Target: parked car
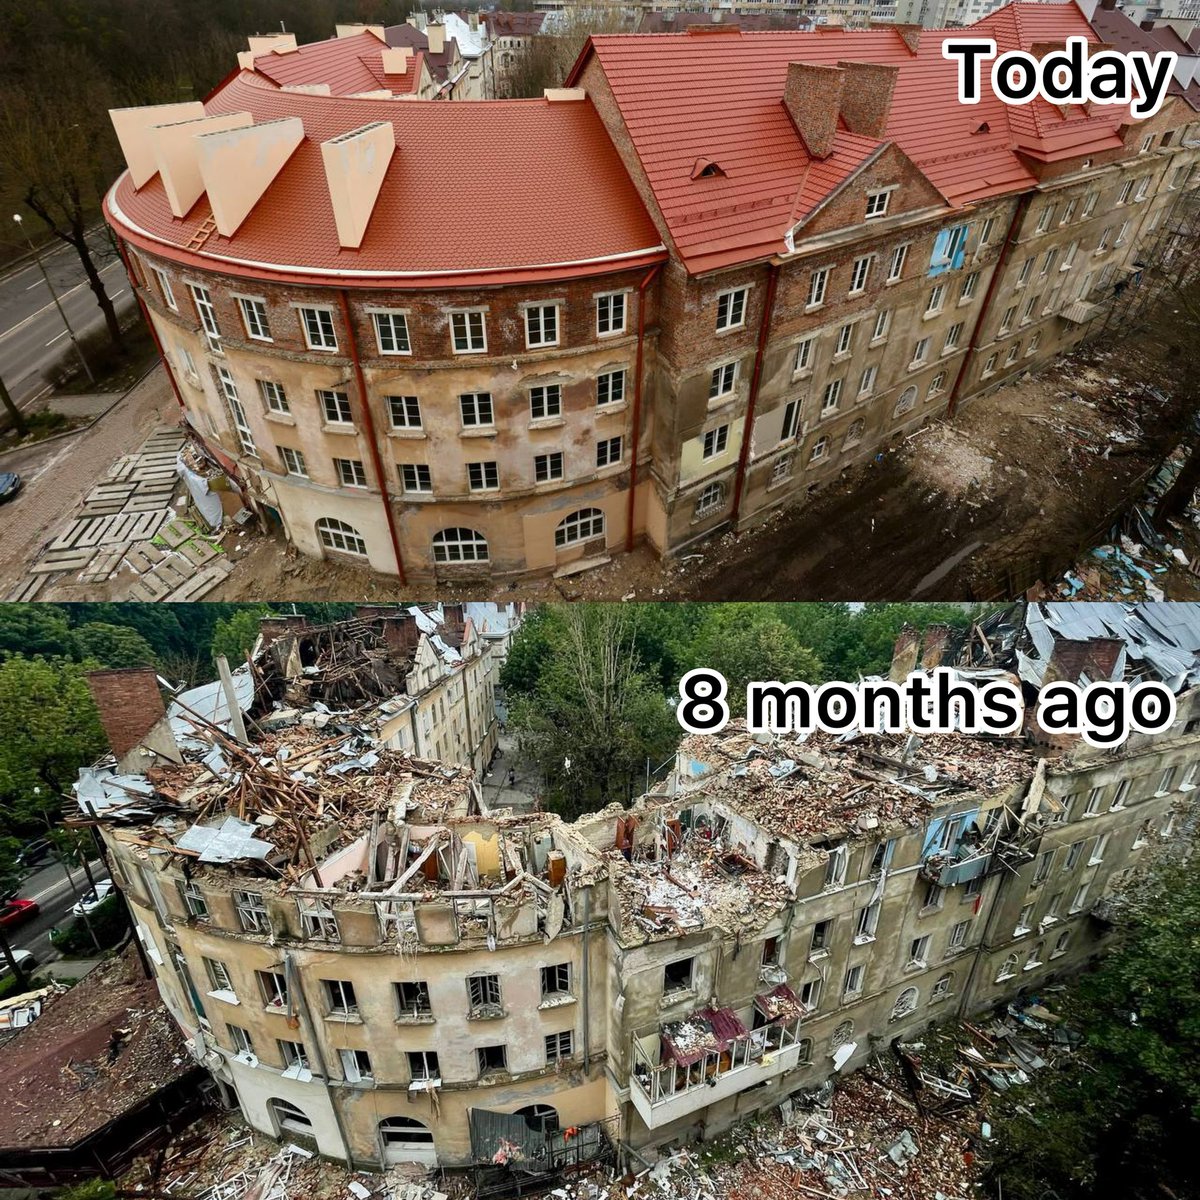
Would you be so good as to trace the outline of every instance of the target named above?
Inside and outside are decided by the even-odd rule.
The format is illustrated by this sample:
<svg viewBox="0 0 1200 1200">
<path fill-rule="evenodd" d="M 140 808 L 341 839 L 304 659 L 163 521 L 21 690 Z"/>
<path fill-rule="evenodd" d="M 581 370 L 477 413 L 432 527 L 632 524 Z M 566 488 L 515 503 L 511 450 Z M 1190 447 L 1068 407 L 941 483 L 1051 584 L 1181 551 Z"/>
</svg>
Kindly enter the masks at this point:
<svg viewBox="0 0 1200 1200">
<path fill-rule="evenodd" d="M 88 891 L 71 909 L 72 915 L 79 916 L 89 914 L 101 905 L 114 891 L 114 883 L 110 880 L 105 880 L 98 883 L 95 888 Z"/>
<path fill-rule="evenodd" d="M 37 901 L 15 898 L 4 903 L 0 908 L 0 928 L 8 929 L 13 928 L 36 916 L 40 910 Z"/>
<path fill-rule="evenodd" d="M 53 842 L 45 837 L 27 844 L 17 855 L 17 862 L 23 869 L 29 869 L 42 863 L 55 855 L 56 848 Z"/>
<path fill-rule="evenodd" d="M 21 477 L 14 473 L 0 473 L 0 503 L 13 499 L 21 489 L 22 483 Z"/>
<path fill-rule="evenodd" d="M 12 955 L 22 970 L 28 975 L 37 965 L 36 957 L 28 950 L 13 948 Z M 6 958 L 0 953 L 0 986 L 9 980 L 13 973 Z"/>
</svg>

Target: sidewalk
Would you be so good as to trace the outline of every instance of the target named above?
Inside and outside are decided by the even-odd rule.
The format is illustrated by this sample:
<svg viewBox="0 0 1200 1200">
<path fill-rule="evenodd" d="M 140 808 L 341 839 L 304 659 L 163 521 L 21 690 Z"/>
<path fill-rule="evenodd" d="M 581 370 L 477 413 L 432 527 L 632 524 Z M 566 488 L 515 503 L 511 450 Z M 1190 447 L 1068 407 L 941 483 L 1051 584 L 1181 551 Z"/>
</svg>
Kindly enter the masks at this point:
<svg viewBox="0 0 1200 1200">
<path fill-rule="evenodd" d="M 515 736 L 503 732 L 498 739 L 498 753 L 480 783 L 485 802 L 489 808 L 510 807 L 519 812 L 527 812 L 533 809 L 540 791 L 540 782 L 536 768 L 518 753 Z M 514 784 L 509 784 L 509 769 L 515 773 Z"/>
</svg>

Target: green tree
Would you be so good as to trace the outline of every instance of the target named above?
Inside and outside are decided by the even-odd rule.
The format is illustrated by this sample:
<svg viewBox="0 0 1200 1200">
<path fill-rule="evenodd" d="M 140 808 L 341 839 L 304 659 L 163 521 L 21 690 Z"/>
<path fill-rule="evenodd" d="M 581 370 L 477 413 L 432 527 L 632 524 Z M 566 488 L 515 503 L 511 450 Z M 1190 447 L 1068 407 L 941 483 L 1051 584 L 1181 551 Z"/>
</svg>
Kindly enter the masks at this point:
<svg viewBox="0 0 1200 1200">
<path fill-rule="evenodd" d="M 66 615 L 57 606 L 42 604 L 2 604 L 0 608 L 0 658 L 9 654 L 59 656 L 71 655 L 73 649 Z"/>
<path fill-rule="evenodd" d="M 265 604 L 241 609 L 218 621 L 213 633 L 211 651 L 214 660 L 224 654 L 232 668 L 244 662 L 247 654 L 253 647 L 258 636 L 260 618 L 269 614 L 270 610 Z"/>
<path fill-rule="evenodd" d="M 517 733 L 521 747 L 540 768 L 547 790 L 547 806 L 569 819 L 615 801 L 626 802 L 643 789 L 648 758 L 655 766 L 677 746 L 680 731 L 658 681 L 641 663 L 635 648 L 637 610 L 617 605 L 577 605 L 543 610 L 537 636 L 546 638 L 550 649 L 531 692 L 518 696 L 510 710 L 510 725 Z"/>
<path fill-rule="evenodd" d="M 7 830 L 27 835 L 55 824 L 61 811 L 62 798 L 74 782 L 79 768 L 101 755 L 107 744 L 88 686 L 84 667 L 68 661 L 11 657 L 0 664 L 0 806 L 0 821 Z"/>
<path fill-rule="evenodd" d="M 74 629 L 73 634 L 79 657 L 86 660 L 94 660 L 106 667 L 113 668 L 156 666 L 154 651 L 144 637 L 131 628 L 99 622 L 92 622 Z"/>
</svg>

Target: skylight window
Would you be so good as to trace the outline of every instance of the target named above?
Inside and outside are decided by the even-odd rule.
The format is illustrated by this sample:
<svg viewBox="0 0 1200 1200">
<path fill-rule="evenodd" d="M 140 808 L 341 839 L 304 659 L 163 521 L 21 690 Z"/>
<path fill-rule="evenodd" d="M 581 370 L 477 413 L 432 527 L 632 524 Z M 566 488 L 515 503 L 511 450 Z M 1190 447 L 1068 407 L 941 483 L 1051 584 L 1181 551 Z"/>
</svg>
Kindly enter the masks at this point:
<svg viewBox="0 0 1200 1200">
<path fill-rule="evenodd" d="M 695 161 L 691 174 L 691 179 L 696 180 L 704 178 L 725 177 L 727 173 L 718 163 L 705 157 L 700 157 Z"/>
</svg>

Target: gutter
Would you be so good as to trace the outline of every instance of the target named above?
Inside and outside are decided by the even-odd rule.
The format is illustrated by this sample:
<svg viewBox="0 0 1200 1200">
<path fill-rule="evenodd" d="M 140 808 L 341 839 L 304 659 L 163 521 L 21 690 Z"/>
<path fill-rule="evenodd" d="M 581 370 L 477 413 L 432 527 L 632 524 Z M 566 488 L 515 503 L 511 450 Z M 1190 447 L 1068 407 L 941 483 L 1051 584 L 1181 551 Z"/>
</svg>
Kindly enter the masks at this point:
<svg viewBox="0 0 1200 1200">
<path fill-rule="evenodd" d="M 968 367 L 972 363 L 978 347 L 980 333 L 985 319 L 990 315 L 994 294 L 1015 242 L 1015 235 L 1032 200 L 1033 193 L 1028 191 L 1021 194 L 1005 237 L 1001 251 L 994 268 L 965 353 L 962 358 L 948 402 L 946 416 L 951 420 L 956 414 L 959 395 Z"/>
<path fill-rule="evenodd" d="M 777 261 L 770 264 L 768 281 L 755 356 L 754 368 L 750 385 L 744 422 L 742 442 L 739 455 L 733 502 L 730 519 L 731 526 L 736 530 L 744 488 L 755 414 L 762 374 L 762 367 L 776 295 L 781 266 Z"/>
<path fill-rule="evenodd" d="M 626 553 L 633 549 L 640 424 L 641 418 L 643 383 L 646 289 L 662 269 L 662 263 L 657 263 L 646 275 L 638 286 L 638 328 L 634 388 L 634 400 L 632 416 L 631 457 L 626 533 Z"/>
<path fill-rule="evenodd" d="M 338 295 L 361 403 L 365 429 L 383 505 L 396 565 L 400 585 L 404 586 L 407 582 L 393 510 L 380 456 L 365 378 L 362 368 L 346 289 L 340 289 Z"/>
</svg>

